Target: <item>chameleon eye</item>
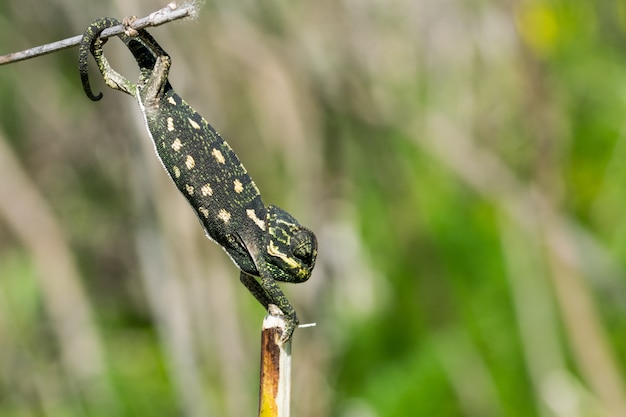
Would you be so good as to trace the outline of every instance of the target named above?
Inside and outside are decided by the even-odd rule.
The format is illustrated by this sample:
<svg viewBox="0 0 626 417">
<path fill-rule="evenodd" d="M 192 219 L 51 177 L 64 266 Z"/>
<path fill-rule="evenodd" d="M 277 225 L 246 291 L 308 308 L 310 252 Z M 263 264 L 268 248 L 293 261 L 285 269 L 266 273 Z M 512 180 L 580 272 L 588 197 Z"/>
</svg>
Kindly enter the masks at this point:
<svg viewBox="0 0 626 417">
<path fill-rule="evenodd" d="M 296 258 L 311 266 L 315 260 L 317 252 L 317 241 L 315 235 L 310 231 L 306 229 L 303 229 L 291 237 L 291 242 L 290 244 L 292 253 Z"/>
</svg>

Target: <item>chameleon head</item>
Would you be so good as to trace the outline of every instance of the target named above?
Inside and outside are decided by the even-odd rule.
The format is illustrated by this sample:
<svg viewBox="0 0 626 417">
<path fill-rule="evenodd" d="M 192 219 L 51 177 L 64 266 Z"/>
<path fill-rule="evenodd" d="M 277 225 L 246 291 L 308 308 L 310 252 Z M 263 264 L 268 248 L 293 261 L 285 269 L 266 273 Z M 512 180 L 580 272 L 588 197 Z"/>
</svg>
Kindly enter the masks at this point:
<svg viewBox="0 0 626 417">
<path fill-rule="evenodd" d="M 270 267 L 270 271 L 276 281 L 299 283 L 309 279 L 317 257 L 317 240 L 313 232 L 302 226 L 290 215 L 282 209 L 269 205 L 267 211 L 266 224 L 267 228 L 266 245 L 266 260 Z"/>
</svg>

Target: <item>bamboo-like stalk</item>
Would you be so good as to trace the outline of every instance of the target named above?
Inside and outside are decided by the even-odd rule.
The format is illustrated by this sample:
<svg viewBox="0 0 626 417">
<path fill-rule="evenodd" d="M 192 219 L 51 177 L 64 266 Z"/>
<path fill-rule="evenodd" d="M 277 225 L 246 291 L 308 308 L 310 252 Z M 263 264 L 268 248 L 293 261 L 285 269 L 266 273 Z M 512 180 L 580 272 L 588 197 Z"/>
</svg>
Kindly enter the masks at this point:
<svg viewBox="0 0 626 417">
<path fill-rule="evenodd" d="M 290 413 L 291 363 L 291 339 L 283 344 L 280 339 L 285 330 L 285 324 L 284 317 L 280 309 L 274 305 L 269 305 L 268 314 L 264 319 L 262 329 L 261 346 L 260 380 L 259 399 L 259 417 L 288 417 Z"/>
<path fill-rule="evenodd" d="M 107 383 L 104 347 L 94 317 L 92 306 L 80 279 L 80 274 L 67 239 L 64 235 L 63 229 L 47 201 L 30 177 L 8 145 L 2 131 L 0 131 L 0 213 L 0 221 L 5 222 L 31 256 L 37 272 L 36 277 L 41 294 L 60 353 L 60 361 L 73 386 L 90 402 L 105 401 L 112 407 L 117 407 L 117 398 L 113 388 Z"/>
</svg>

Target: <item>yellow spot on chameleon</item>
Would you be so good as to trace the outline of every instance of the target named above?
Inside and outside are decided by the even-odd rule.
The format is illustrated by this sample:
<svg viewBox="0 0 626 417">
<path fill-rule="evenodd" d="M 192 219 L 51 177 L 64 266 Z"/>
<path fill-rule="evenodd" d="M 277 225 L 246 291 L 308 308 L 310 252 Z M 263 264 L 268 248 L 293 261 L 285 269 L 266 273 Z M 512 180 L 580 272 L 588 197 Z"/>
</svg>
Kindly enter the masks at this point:
<svg viewBox="0 0 626 417">
<path fill-rule="evenodd" d="M 209 184 L 207 183 L 201 187 L 201 192 L 203 196 L 212 196 L 213 192 L 213 191 Z"/>
<path fill-rule="evenodd" d="M 205 208 L 201 206 L 197 209 L 203 214 L 205 218 L 208 218 L 209 216 L 209 211 Z"/>
<path fill-rule="evenodd" d="M 168 102 L 173 105 L 176 105 L 177 104 L 174 98 L 170 96 L 169 98 L 168 96 Z"/>
<path fill-rule="evenodd" d="M 237 179 L 235 179 L 234 182 L 234 189 L 236 193 L 241 193 L 243 190 L 244 189 L 242 183 Z"/>
<path fill-rule="evenodd" d="M 247 216 L 262 230 L 265 231 L 265 222 L 258 218 L 255 211 L 252 209 L 247 209 L 246 212 Z"/>
<path fill-rule="evenodd" d="M 172 144 L 171 146 L 172 148 L 173 149 L 178 152 L 182 147 L 183 145 L 180 139 L 178 138 L 176 138 Z"/>
<path fill-rule="evenodd" d="M 223 155 L 219 149 L 214 148 L 212 151 L 212 154 L 218 163 L 225 164 L 225 159 Z"/>
<path fill-rule="evenodd" d="M 190 118 L 188 118 L 188 120 L 191 125 L 194 129 L 200 129 L 200 125 Z"/>
<path fill-rule="evenodd" d="M 220 219 L 225 223 L 227 223 L 230 221 L 231 215 L 229 212 L 224 209 L 220 209 L 217 216 Z"/>
<path fill-rule="evenodd" d="M 177 166 L 173 166 L 174 176 L 177 178 L 179 178 L 181 174 L 180 170 Z"/>
<path fill-rule="evenodd" d="M 195 162 L 192 156 L 191 155 L 187 155 L 185 162 L 186 167 L 190 170 L 195 167 Z"/>
<path fill-rule="evenodd" d="M 173 131 L 174 129 L 173 119 L 172 117 L 168 117 L 167 120 L 167 130 L 169 131 Z"/>
<path fill-rule="evenodd" d="M 194 187 L 188 184 L 185 185 L 186 191 L 187 191 L 189 195 L 193 195 L 194 193 Z"/>
</svg>

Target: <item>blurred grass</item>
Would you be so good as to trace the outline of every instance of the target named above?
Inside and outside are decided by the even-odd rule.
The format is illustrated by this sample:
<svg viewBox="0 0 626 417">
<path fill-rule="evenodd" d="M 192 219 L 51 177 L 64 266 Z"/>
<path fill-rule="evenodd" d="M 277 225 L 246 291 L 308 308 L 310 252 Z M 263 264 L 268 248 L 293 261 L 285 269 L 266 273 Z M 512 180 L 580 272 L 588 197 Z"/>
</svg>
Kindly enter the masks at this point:
<svg viewBox="0 0 626 417">
<path fill-rule="evenodd" d="M 313 278 L 303 285 L 284 286 L 304 322 L 317 321 L 317 328 L 298 331 L 294 340 L 293 413 L 299 416 L 626 416 L 626 327 L 624 319 L 626 239 L 624 147 L 626 10 L 619 2 L 551 1 L 344 1 L 290 2 L 270 0 L 261 2 L 206 1 L 197 20 L 170 24 L 151 31 L 173 58 L 171 83 L 232 145 L 264 194 L 264 201 L 282 206 L 319 234 L 320 254 Z M 100 103 L 90 103 L 81 92 L 74 50 L 0 67 L 0 201 L 0 416 L 163 416 L 248 415 L 256 413 L 259 327 L 264 313 L 237 280 L 237 270 L 217 246 L 205 239 L 195 217 L 161 170 L 132 99 L 107 89 Z M 139 1 L 78 3 L 65 0 L 10 0 L 0 3 L 0 54 L 78 34 L 97 16 L 145 15 L 164 5 Z M 119 42 L 110 41 L 105 48 L 114 66 L 133 79 L 136 69 Z"/>
</svg>

